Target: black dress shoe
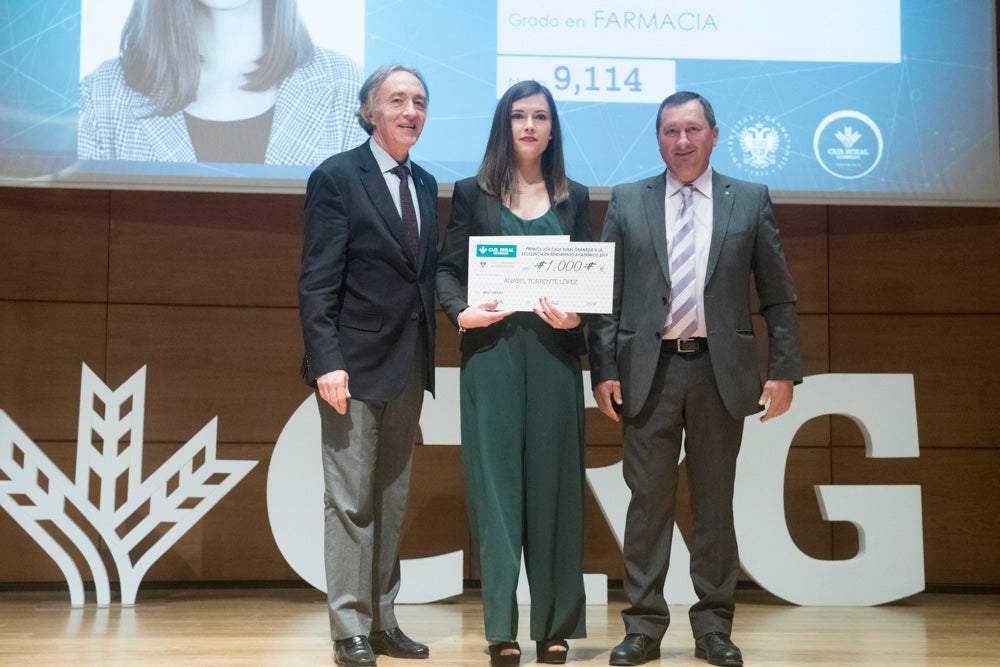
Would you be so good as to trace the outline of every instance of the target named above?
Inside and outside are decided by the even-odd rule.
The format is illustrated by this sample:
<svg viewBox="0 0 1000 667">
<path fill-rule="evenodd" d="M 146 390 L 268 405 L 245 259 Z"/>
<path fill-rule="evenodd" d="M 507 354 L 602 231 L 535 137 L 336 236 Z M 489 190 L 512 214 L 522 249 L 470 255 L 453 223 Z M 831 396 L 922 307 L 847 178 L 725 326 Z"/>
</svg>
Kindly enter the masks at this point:
<svg viewBox="0 0 1000 667">
<path fill-rule="evenodd" d="M 395 658 L 412 659 L 425 659 L 429 657 L 429 650 L 427 646 L 411 639 L 403 633 L 399 626 L 385 630 L 372 633 L 368 639 L 374 653 Z"/>
<path fill-rule="evenodd" d="M 623 641 L 610 652 L 609 665 L 627 666 L 640 665 L 646 662 L 660 657 L 660 650 L 658 641 L 646 635 L 637 633 L 628 633 Z"/>
<path fill-rule="evenodd" d="M 740 650 L 732 642 L 727 634 L 716 632 L 712 632 L 696 639 L 695 657 L 708 660 L 708 664 L 725 667 L 737 667 L 744 664 Z"/>
<path fill-rule="evenodd" d="M 363 636 L 356 636 L 345 639 L 335 640 L 335 647 L 334 656 L 336 664 L 348 667 L 368 667 L 376 665 L 376 659 L 368 640 Z"/>
</svg>

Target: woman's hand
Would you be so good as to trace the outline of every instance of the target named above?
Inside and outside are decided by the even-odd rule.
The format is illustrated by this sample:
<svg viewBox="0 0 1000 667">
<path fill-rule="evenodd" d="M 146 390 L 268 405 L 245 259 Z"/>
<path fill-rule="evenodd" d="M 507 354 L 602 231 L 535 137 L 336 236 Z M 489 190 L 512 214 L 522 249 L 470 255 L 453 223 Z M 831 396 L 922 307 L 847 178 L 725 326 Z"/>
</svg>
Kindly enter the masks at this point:
<svg viewBox="0 0 1000 667">
<path fill-rule="evenodd" d="M 470 329 L 484 327 L 488 326 L 507 317 L 515 312 L 514 310 L 502 311 L 497 311 L 498 302 L 497 299 L 474 306 L 470 306 L 457 315 L 456 321 L 461 328 Z"/>
<path fill-rule="evenodd" d="M 570 329 L 578 327 L 582 321 L 577 313 L 564 313 L 553 305 L 547 297 L 543 297 L 538 300 L 540 305 L 533 310 L 541 319 L 554 328 L 559 329 Z"/>
</svg>

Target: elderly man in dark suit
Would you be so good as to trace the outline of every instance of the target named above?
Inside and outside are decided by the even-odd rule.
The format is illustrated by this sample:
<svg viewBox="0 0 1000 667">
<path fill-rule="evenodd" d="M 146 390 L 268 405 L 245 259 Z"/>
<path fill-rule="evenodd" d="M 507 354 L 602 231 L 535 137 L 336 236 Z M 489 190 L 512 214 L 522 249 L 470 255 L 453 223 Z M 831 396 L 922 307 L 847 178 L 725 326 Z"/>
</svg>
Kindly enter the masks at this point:
<svg viewBox="0 0 1000 667">
<path fill-rule="evenodd" d="M 300 313 L 306 352 L 302 373 L 316 389 L 322 427 L 322 455 L 325 484 L 325 555 L 330 623 L 338 665 L 375 665 L 375 653 L 402 658 L 427 658 L 429 648 L 410 639 L 398 628 L 393 604 L 400 585 L 399 546 L 410 477 L 412 453 L 424 392 L 434 387 L 434 282 L 437 257 L 437 183 L 431 175 L 409 160 L 409 150 L 421 135 L 429 99 L 422 79 L 415 70 L 396 64 L 378 69 L 361 87 L 359 120 L 372 139 L 358 147 L 325 160 L 310 176 L 306 195 L 304 245 L 299 286 Z"/>
<path fill-rule="evenodd" d="M 599 410 L 623 424 L 623 471 L 632 493 L 624 537 L 624 588 L 630 604 L 623 612 L 627 636 L 610 654 L 611 665 L 637 665 L 659 657 L 659 646 L 671 618 L 662 591 L 669 561 L 680 453 L 683 441 L 692 509 L 691 576 L 698 599 L 689 612 L 697 656 L 714 665 L 743 665 L 741 653 L 730 638 L 739 565 L 732 510 L 735 470 L 745 417 L 767 407 L 761 421 L 782 415 L 790 406 L 794 383 L 801 382 L 794 293 L 766 187 L 718 175 L 708 164 L 719 134 L 711 104 L 696 93 L 678 92 L 664 100 L 657 115 L 656 130 L 661 155 L 668 168 L 664 174 L 613 188 L 601 239 L 617 244 L 613 314 L 590 320 L 591 376 Z M 750 297 L 752 277 L 768 331 L 769 355 L 764 384 L 756 367 Z"/>
</svg>

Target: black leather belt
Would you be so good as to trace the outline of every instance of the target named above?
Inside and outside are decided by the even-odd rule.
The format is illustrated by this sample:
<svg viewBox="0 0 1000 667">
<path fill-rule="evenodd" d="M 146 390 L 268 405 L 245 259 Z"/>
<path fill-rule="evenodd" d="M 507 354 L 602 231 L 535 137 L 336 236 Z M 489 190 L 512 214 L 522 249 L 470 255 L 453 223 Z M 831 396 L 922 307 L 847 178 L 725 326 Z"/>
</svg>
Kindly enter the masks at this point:
<svg viewBox="0 0 1000 667">
<path fill-rule="evenodd" d="M 708 350 L 707 338 L 691 338 L 686 340 L 676 339 L 663 339 L 661 349 L 666 352 L 686 354 L 704 352 Z"/>
</svg>

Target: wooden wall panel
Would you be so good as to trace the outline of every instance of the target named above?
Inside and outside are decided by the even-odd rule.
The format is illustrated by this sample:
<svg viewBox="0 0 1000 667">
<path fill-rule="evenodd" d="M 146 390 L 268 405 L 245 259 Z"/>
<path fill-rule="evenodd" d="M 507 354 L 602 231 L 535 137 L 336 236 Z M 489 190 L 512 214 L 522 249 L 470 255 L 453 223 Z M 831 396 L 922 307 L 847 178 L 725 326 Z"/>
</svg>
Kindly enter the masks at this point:
<svg viewBox="0 0 1000 667">
<path fill-rule="evenodd" d="M 585 408 L 585 438 L 589 447 L 600 446 L 620 449 L 622 442 L 622 426 L 620 422 L 615 422 L 595 408 Z M 620 457 L 620 450 L 618 456 Z"/>
<path fill-rule="evenodd" d="M 801 360 L 804 376 L 829 373 L 829 360 L 828 319 L 827 315 L 800 314 L 798 318 Z M 792 444 L 796 446 L 802 444 L 808 446 L 829 445 L 829 425 L 826 419 L 808 421 L 797 433 Z M 753 320 L 754 331 L 758 334 L 755 339 L 758 369 L 765 375 L 768 367 L 767 359 L 768 345 L 766 324 L 762 316 L 754 315 Z"/>
<path fill-rule="evenodd" d="M 867 459 L 862 449 L 836 447 L 833 451 L 833 481 L 837 484 L 917 484 L 921 486 L 923 515 L 924 553 L 926 579 L 929 584 L 948 584 L 978 586 L 1000 586 L 1000 484 L 1000 450 L 944 448 L 922 447 L 919 458 L 897 459 Z M 838 524 L 835 534 L 835 556 L 848 559 L 857 552 L 857 531 L 851 526 Z"/>
<path fill-rule="evenodd" d="M 613 532 L 588 484 L 586 492 L 584 510 L 584 573 L 606 574 L 610 580 L 620 581 L 623 576 L 623 565 L 621 551 Z M 588 446 L 586 453 L 586 464 L 588 468 L 600 468 L 618 464 L 621 460 L 621 447 Z M 612 423 L 610 419 L 599 415 L 602 420 Z"/>
<path fill-rule="evenodd" d="M 80 399 L 81 366 L 86 363 L 97 375 L 103 375 L 105 367 L 106 305 L 101 303 L 72 303 L 0 301 L 0 410 L 6 411 L 24 432 L 35 441 L 76 441 Z"/>
<path fill-rule="evenodd" d="M 299 577 L 283 559 L 273 538 L 266 507 L 266 481 L 273 443 L 220 444 L 216 455 L 221 459 L 258 461 L 257 465 L 158 560 L 151 567 L 143 581 L 150 582 L 191 581 L 198 582 L 231 581 L 300 581 Z M 152 442 L 147 439 L 143 461 L 144 474 L 148 475 L 161 466 L 181 446 L 175 443 Z"/>
<path fill-rule="evenodd" d="M 795 447 L 790 450 L 785 468 L 784 493 L 785 516 L 792 539 L 803 552 L 814 558 L 827 559 L 832 558 L 832 524 L 822 519 L 814 489 L 815 484 L 831 484 L 829 447 Z M 611 580 L 620 580 L 622 576 L 622 555 L 614 536 L 593 495 L 588 489 L 585 520 L 586 530 L 585 571 L 606 573 Z M 686 468 L 681 462 L 677 501 L 678 505 L 678 524 L 683 535 L 690 535 L 691 523 Z M 587 450 L 587 464 L 589 468 L 607 467 L 621 461 L 621 448 L 589 446 Z"/>
<path fill-rule="evenodd" d="M 786 462 L 784 495 L 785 515 L 789 534 L 797 547 L 805 554 L 813 558 L 824 560 L 833 558 L 833 524 L 822 519 L 815 490 L 816 485 L 831 484 L 831 447 L 793 447 L 790 451 Z"/>
<path fill-rule="evenodd" d="M 297 278 L 302 246 L 302 197 L 274 195 L 252 195 L 229 193 L 199 193 L 116 191 L 112 193 L 111 218 L 109 298 L 113 302 L 156 304 L 176 304 L 297 307 Z"/>
<path fill-rule="evenodd" d="M 460 334 L 438 305 L 436 311 L 436 336 L 435 366 L 440 367 L 460 367 L 461 363 L 460 340 Z"/>
<path fill-rule="evenodd" d="M 107 299 L 107 283 L 108 193 L 104 191 L 0 188 L 0 299 L 102 302 Z"/>
<path fill-rule="evenodd" d="M 821 519 L 813 485 L 830 483 L 830 449 L 822 447 L 792 447 L 786 460 L 784 482 L 784 513 L 790 535 L 798 548 L 808 555 L 817 558 L 830 558 L 832 551 L 832 537 L 831 524 Z M 689 493 L 685 466 L 682 462 L 681 469 L 681 480 L 678 487 L 677 508 L 677 523 L 686 539 L 690 536 L 691 524 Z"/>
<path fill-rule="evenodd" d="M 301 239 L 301 196 L 26 189 L 0 189 L 0 404 L 33 439 L 69 452 L 77 434 L 80 364 L 85 362 L 113 388 L 147 364 L 146 436 L 152 461 L 173 451 L 217 415 L 224 456 L 262 461 L 151 573 L 151 581 L 282 580 L 295 577 L 274 546 L 266 516 L 266 462 L 281 428 L 310 392 L 297 376 L 302 351 L 295 294 Z M 921 457 L 910 461 L 865 460 L 856 426 L 844 419 L 822 417 L 801 427 L 785 467 L 785 512 L 793 539 L 809 556 L 848 558 L 852 529 L 820 520 L 812 486 L 821 483 L 904 481 L 923 484 L 928 583 L 996 584 L 998 498 L 990 483 L 998 473 L 1000 361 L 995 342 L 1000 326 L 995 296 L 1000 292 L 1000 209 L 869 207 L 777 205 L 776 214 L 797 288 L 806 372 L 913 373 L 916 385 Z M 404 556 L 415 557 L 461 548 L 468 551 L 466 576 L 474 576 L 457 447 L 417 447 L 410 515 L 404 533 Z M 0 543 L 19 542 L 0 556 L 0 582 L 62 579 L 6 514 L 0 514 Z M 620 579 L 620 552 L 592 496 L 587 496 L 587 569 Z M 586 415 L 589 465 L 609 465 L 620 458 L 620 426 L 589 408 Z M 457 334 L 439 311 L 438 365 L 459 364 Z M 591 202 L 595 239 L 599 236 L 608 202 Z M 446 226 L 452 202 L 439 199 L 439 230 Z"/>
<path fill-rule="evenodd" d="M 827 313 L 829 304 L 828 227 L 825 207 L 786 204 L 775 206 L 775 216 L 781 233 L 783 249 L 793 278 L 798 299 L 797 307 L 798 313 Z"/>
<path fill-rule="evenodd" d="M 467 520 L 461 463 L 461 450 L 459 446 L 418 445 L 414 452 L 410 497 L 403 532 L 401 556 L 405 558 L 419 558 L 448 553 L 460 549 L 465 552 L 467 574 L 471 550 L 471 539 Z"/>
<path fill-rule="evenodd" d="M 831 350 L 830 371 L 840 373 L 911 373 L 914 377 L 920 442 L 937 447 L 999 447 L 1000 443 L 1000 358 L 996 341 L 1000 338 L 1000 314 L 955 316 L 929 315 L 832 315 L 830 328 Z M 843 419 L 834 422 L 834 444 L 863 444 L 856 428 L 845 428 Z M 948 331 L 936 334 L 944 326 Z"/>
<path fill-rule="evenodd" d="M 830 263 L 831 311 L 843 313 L 996 313 L 1000 286 L 1000 209 L 975 208 L 855 207 L 832 206 L 830 210 Z M 956 333 L 954 324 L 944 320 L 934 331 L 946 336 Z"/>
<path fill-rule="evenodd" d="M 296 309 L 123 305 L 110 305 L 108 321 L 108 369 L 106 383 L 115 388 L 144 366 L 148 367 L 145 424 L 147 441 L 185 442 L 217 415 L 220 442 L 275 442 L 284 424 L 310 392 L 299 376 L 302 348 L 298 317 Z"/>
</svg>

